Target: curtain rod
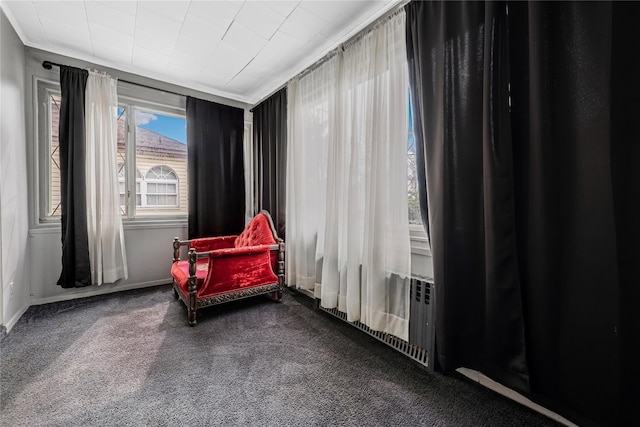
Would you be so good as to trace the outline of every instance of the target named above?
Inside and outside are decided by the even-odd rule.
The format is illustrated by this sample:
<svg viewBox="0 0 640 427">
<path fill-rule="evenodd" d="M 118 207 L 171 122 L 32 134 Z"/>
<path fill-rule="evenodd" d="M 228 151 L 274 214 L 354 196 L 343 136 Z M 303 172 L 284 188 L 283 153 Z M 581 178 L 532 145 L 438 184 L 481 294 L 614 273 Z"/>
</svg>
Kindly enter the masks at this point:
<svg viewBox="0 0 640 427">
<path fill-rule="evenodd" d="M 118 81 L 125 83 L 134 85 L 162 92 L 180 96 L 187 96 L 187 95 L 175 92 L 168 90 L 161 89 L 151 86 L 139 83 L 129 81 L 122 79 L 118 79 Z M 63 65 L 49 61 L 43 61 L 42 65 L 44 69 L 51 70 L 54 65 L 60 68 Z"/>
</svg>

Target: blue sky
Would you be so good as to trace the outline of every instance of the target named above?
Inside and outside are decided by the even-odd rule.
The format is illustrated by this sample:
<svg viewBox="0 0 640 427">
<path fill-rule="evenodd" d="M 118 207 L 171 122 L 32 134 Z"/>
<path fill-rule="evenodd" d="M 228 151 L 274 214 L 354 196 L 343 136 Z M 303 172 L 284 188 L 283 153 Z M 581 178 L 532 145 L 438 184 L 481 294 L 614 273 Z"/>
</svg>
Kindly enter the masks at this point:
<svg viewBox="0 0 640 427">
<path fill-rule="evenodd" d="M 141 127 L 186 144 L 186 119 L 173 117 L 138 110 L 136 113 L 136 125 Z"/>
</svg>

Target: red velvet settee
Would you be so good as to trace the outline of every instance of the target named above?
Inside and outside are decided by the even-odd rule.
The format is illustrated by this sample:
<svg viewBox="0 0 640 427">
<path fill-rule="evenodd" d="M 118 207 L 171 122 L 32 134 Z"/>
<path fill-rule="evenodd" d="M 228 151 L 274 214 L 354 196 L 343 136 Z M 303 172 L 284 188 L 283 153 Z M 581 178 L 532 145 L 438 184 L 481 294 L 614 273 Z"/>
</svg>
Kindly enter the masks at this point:
<svg viewBox="0 0 640 427">
<path fill-rule="evenodd" d="M 177 237 L 173 242 L 173 262 L 171 270 L 174 296 L 187 306 L 189 325 L 195 326 L 197 309 L 238 299 L 264 294 L 270 294 L 272 299 L 278 301 L 282 298 L 284 283 L 284 241 L 277 236 L 271 217 L 267 211 L 262 211 L 252 219 L 241 234 L 237 236 L 224 236 L 180 241 Z M 187 260 L 180 260 L 180 247 L 189 245 Z"/>
</svg>

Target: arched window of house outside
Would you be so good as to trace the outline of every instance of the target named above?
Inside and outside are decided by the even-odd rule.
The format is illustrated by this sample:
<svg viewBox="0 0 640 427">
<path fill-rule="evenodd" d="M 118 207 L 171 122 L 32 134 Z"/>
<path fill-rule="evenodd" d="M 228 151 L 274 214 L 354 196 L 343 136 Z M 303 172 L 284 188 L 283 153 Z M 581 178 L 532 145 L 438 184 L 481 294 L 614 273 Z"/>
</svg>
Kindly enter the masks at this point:
<svg viewBox="0 0 640 427">
<path fill-rule="evenodd" d="M 159 165 L 152 168 L 148 171 L 145 177 L 146 189 L 146 206 L 165 207 L 178 207 L 178 181 L 177 174 L 172 169 L 165 165 Z"/>
</svg>

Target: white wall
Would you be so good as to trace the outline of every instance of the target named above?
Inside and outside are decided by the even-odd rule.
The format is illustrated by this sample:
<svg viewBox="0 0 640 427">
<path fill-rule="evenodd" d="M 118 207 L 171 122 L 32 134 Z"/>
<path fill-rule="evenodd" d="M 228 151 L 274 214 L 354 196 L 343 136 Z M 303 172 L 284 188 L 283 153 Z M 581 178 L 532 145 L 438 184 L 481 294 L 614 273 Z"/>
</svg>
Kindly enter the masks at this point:
<svg viewBox="0 0 640 427">
<path fill-rule="evenodd" d="M 127 255 L 129 278 L 125 281 L 120 281 L 115 284 L 104 284 L 100 286 L 90 286 L 85 288 L 63 289 L 56 285 L 57 280 L 61 271 L 61 233 L 59 228 L 31 229 L 29 235 L 30 259 L 37 261 L 31 270 L 30 302 L 32 305 L 77 298 L 135 288 L 171 283 L 170 269 L 172 260 L 172 241 L 174 237 L 186 238 L 186 224 L 163 225 L 155 224 L 125 224 L 125 244 Z"/>
<path fill-rule="evenodd" d="M 23 45 L 4 13 L 0 10 L 0 201 L 0 275 L 1 279 L 0 316 L 0 323 L 9 330 L 28 307 L 29 301 L 28 219 L 27 170 L 25 120 L 25 53 Z"/>
</svg>

